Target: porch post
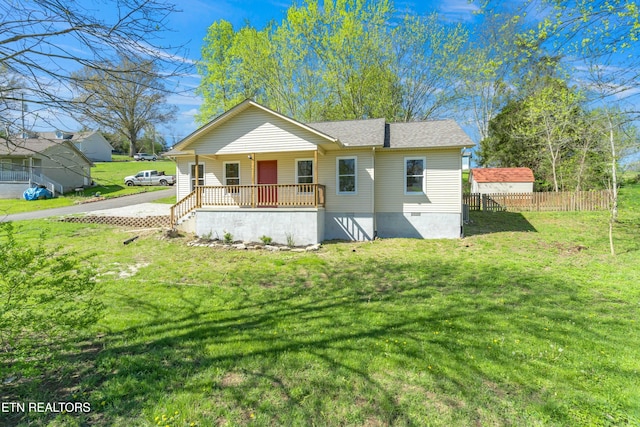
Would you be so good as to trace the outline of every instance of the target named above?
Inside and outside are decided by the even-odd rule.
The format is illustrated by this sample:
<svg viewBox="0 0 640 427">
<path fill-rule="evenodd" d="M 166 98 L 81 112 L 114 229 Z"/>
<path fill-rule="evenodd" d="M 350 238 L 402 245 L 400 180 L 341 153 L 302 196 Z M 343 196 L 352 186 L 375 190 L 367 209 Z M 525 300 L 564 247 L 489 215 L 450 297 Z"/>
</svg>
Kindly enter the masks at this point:
<svg viewBox="0 0 640 427">
<path fill-rule="evenodd" d="M 314 194 L 314 206 L 317 210 L 319 197 L 318 190 L 318 150 L 314 150 L 313 172 Z"/>
<path fill-rule="evenodd" d="M 256 175 L 255 167 L 256 161 L 255 157 L 256 155 L 257 154 L 253 153 L 251 155 L 251 200 L 252 208 L 256 207 L 255 193 Z"/>
<path fill-rule="evenodd" d="M 195 158 L 195 173 L 194 190 L 196 190 L 196 203 L 197 207 L 201 207 L 201 193 L 199 189 L 199 157 L 196 153 Z"/>
<path fill-rule="evenodd" d="M 33 176 L 33 157 L 29 157 L 29 185 L 30 187 L 34 184 L 32 184 Z"/>
</svg>

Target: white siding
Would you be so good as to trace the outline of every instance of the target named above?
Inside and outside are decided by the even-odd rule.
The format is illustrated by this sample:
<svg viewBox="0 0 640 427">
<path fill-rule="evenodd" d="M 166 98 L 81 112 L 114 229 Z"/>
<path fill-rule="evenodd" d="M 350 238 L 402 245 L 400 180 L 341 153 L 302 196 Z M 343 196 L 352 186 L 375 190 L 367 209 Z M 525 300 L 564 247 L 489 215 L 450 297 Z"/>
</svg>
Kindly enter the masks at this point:
<svg viewBox="0 0 640 427">
<path fill-rule="evenodd" d="M 473 186 L 472 192 L 487 194 L 500 193 L 533 193 L 533 183 L 507 182 L 479 183 L 474 182 L 475 186 Z"/>
<path fill-rule="evenodd" d="M 53 146 L 45 150 L 41 157 L 41 171 L 43 175 L 63 185 L 65 192 L 73 190 L 76 187 L 82 186 L 91 181 L 90 176 L 90 166 L 87 161 L 68 145 L 61 143 Z"/>
<path fill-rule="evenodd" d="M 318 144 L 327 144 L 327 140 L 290 122 L 255 107 L 251 107 L 238 116 L 232 118 L 216 127 L 195 142 L 189 145 L 189 149 L 195 150 L 196 154 L 222 154 L 284 152 L 311 150 L 315 150 Z"/>
<path fill-rule="evenodd" d="M 461 158 L 459 149 L 442 150 L 380 151 L 376 152 L 376 185 L 375 198 L 376 212 L 433 213 L 461 213 L 461 199 L 462 195 L 461 180 Z M 414 195 L 404 195 L 404 189 L 405 185 L 404 164 L 405 157 L 422 157 L 426 157 L 426 194 Z"/>
<path fill-rule="evenodd" d="M 372 150 L 343 150 L 328 152 L 324 155 L 318 155 L 318 183 L 325 186 L 326 212 L 352 213 L 373 213 L 373 161 Z M 210 186 L 223 185 L 223 163 L 236 161 L 240 162 L 240 185 L 251 185 L 251 161 L 246 154 L 219 156 L 215 159 L 199 156 L 199 163 L 204 163 L 205 185 Z M 281 153 L 256 153 L 255 158 L 256 162 L 263 160 L 277 160 L 278 184 L 296 184 L 296 159 L 313 158 L 313 152 L 305 151 L 292 151 Z M 336 157 L 351 156 L 357 157 L 357 195 L 336 195 Z M 177 199 L 179 200 L 190 193 L 190 164 L 194 163 L 193 158 L 179 158 L 177 162 Z M 256 183 L 257 181 L 257 163 L 256 165 Z"/>
<path fill-rule="evenodd" d="M 240 185 L 250 185 L 252 178 L 251 174 L 252 168 L 251 161 L 246 154 L 231 155 L 219 156 L 215 159 L 203 157 L 199 157 L 199 163 L 204 165 L 205 178 L 204 183 L 207 186 L 217 186 L 224 185 L 224 163 L 233 162 L 240 162 Z M 313 152 L 302 152 L 269 153 L 256 154 L 255 157 L 256 162 L 269 160 L 276 160 L 278 171 L 278 184 L 295 184 L 296 159 L 309 158 L 313 158 Z M 190 165 L 195 163 L 194 158 L 180 158 L 177 162 L 177 187 L 178 201 L 190 193 Z M 256 183 L 257 181 L 257 162 L 256 164 Z M 322 163 L 322 155 L 318 161 Z"/>
<path fill-rule="evenodd" d="M 99 133 L 93 133 L 78 141 L 74 141 L 75 146 L 89 159 L 92 161 L 103 162 L 108 162 L 112 161 L 112 148 L 106 139 Z"/>
<path fill-rule="evenodd" d="M 373 187 L 374 173 L 373 152 L 370 148 L 363 150 L 347 150 L 331 151 L 319 156 L 319 183 L 326 185 L 326 204 L 325 208 L 327 212 L 352 213 L 373 213 Z M 357 157 L 357 185 L 356 194 L 337 194 L 336 177 L 336 161 L 337 157 Z"/>
</svg>

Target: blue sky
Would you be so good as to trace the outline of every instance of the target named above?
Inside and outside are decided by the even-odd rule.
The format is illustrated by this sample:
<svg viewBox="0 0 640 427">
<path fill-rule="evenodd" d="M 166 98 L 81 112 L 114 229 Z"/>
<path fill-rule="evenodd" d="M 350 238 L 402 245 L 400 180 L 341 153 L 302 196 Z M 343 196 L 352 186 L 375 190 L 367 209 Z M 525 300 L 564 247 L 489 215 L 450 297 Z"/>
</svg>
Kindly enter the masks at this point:
<svg viewBox="0 0 640 427">
<path fill-rule="evenodd" d="M 217 1 L 195 0 L 183 0 L 178 7 L 183 11 L 172 16 L 169 25 L 174 31 L 165 33 L 166 41 L 175 44 L 184 44 L 187 49 L 184 55 L 187 60 L 196 61 L 200 59 L 200 49 L 208 28 L 214 22 L 221 19 L 231 22 L 238 29 L 247 22 L 258 28 L 262 28 L 267 22 L 274 20 L 278 22 L 284 19 L 286 11 L 292 3 L 281 0 L 254 1 L 248 0 L 229 0 Z M 180 80 L 179 94 L 169 97 L 169 102 L 180 108 L 176 122 L 160 130 L 169 144 L 187 135 L 198 127 L 193 119 L 201 101 L 193 92 L 200 81 L 194 66 L 190 73 Z M 479 8 L 465 0 L 431 0 L 427 1 L 395 1 L 395 8 L 399 11 L 409 11 L 426 14 L 436 11 L 445 19 L 451 21 L 468 21 L 474 18 L 473 12 Z"/>
</svg>

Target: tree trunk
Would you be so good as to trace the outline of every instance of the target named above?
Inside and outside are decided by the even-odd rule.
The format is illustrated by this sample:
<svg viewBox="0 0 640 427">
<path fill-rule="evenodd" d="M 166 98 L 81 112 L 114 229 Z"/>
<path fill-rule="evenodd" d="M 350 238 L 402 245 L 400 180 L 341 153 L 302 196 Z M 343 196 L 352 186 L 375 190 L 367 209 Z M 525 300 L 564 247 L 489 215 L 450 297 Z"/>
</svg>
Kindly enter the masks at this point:
<svg viewBox="0 0 640 427">
<path fill-rule="evenodd" d="M 617 174 L 617 162 L 615 144 L 615 139 L 612 120 L 608 115 L 609 135 L 611 154 L 611 168 L 612 176 L 610 197 L 611 201 L 609 225 L 609 233 L 610 249 L 611 255 L 615 256 L 615 251 L 613 237 L 613 231 L 614 223 L 617 222 L 618 208 L 618 197 Z"/>
</svg>

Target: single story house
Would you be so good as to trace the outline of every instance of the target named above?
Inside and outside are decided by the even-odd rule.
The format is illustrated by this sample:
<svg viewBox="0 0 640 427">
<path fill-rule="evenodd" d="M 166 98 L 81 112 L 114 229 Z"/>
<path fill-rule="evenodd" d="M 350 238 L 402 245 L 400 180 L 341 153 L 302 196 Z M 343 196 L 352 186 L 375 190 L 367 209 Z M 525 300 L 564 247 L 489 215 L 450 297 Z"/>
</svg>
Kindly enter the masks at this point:
<svg viewBox="0 0 640 427">
<path fill-rule="evenodd" d="M 177 203 L 171 209 L 173 223 L 198 234 L 221 238 L 228 232 L 237 240 L 259 241 L 261 236 L 271 237 L 275 242 L 305 244 L 335 239 L 354 240 L 370 240 L 376 237 L 456 238 L 462 235 L 462 150 L 474 145 L 466 133 L 452 120 L 386 124 L 385 119 L 376 119 L 313 123 L 302 123 L 247 99 L 181 140 L 166 156 L 176 159 Z"/>
<path fill-rule="evenodd" d="M 27 138 L 17 137 L 7 140 L 0 137 L 0 198 L 20 198 L 25 190 L 34 185 L 44 185 L 55 193 L 61 194 L 91 183 L 91 167 L 93 163 L 68 140 L 53 140 L 31 135 L 23 135 Z"/>
<path fill-rule="evenodd" d="M 524 167 L 518 167 L 516 168 L 472 168 L 469 174 L 469 181 L 471 185 L 471 193 L 491 194 L 506 193 L 533 193 L 534 176 L 531 169 Z"/>
<path fill-rule="evenodd" d="M 41 132 L 36 135 L 42 138 L 54 140 L 68 140 L 72 142 L 78 150 L 82 152 L 87 158 L 93 162 L 108 162 L 112 161 L 112 154 L 113 148 L 111 145 L 99 131 L 68 132 L 57 130 L 54 132 Z"/>
</svg>

